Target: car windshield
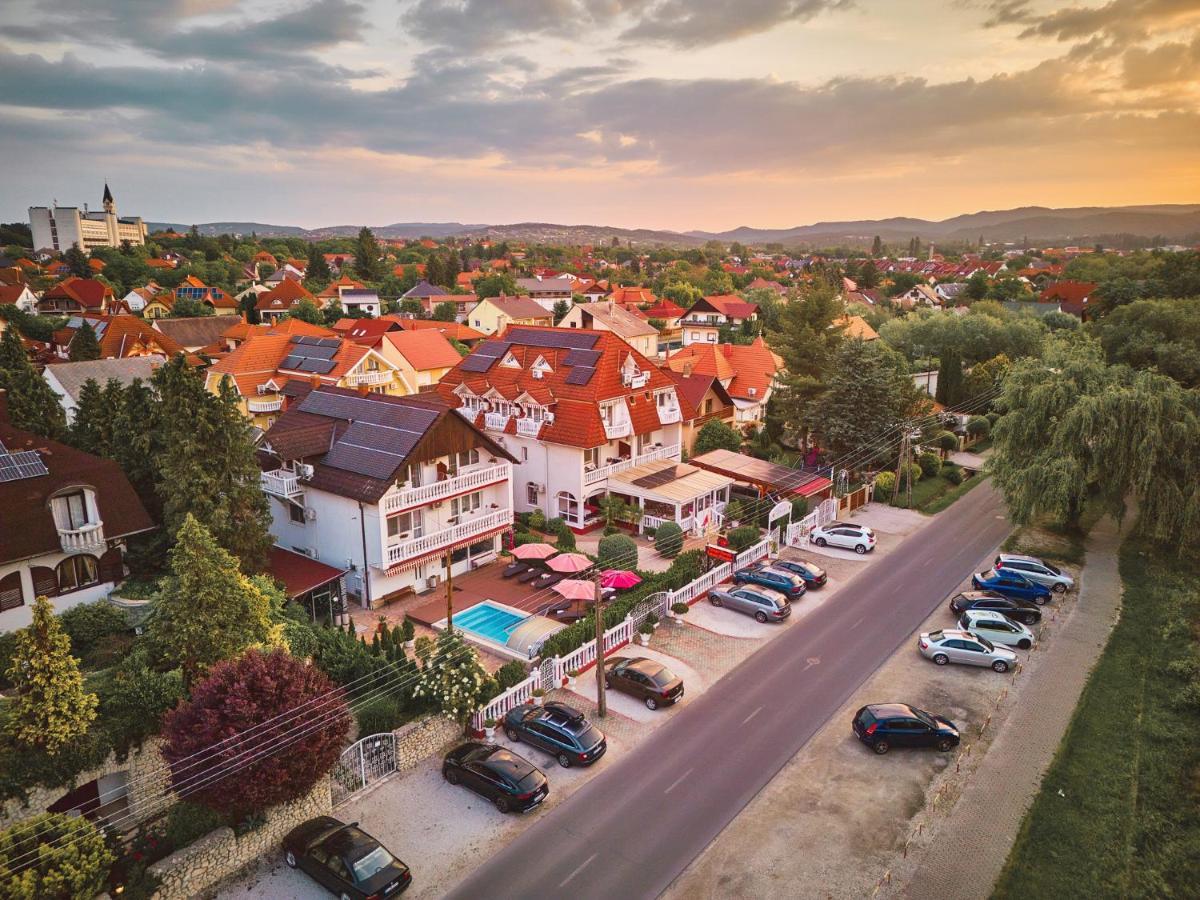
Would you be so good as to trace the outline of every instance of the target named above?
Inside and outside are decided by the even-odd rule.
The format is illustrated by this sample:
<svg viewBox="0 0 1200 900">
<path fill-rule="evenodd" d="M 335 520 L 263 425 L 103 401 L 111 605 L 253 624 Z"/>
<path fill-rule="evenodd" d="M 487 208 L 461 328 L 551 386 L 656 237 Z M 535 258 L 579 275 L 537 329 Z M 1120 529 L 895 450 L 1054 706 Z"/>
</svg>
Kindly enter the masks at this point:
<svg viewBox="0 0 1200 900">
<path fill-rule="evenodd" d="M 391 854 L 381 846 L 377 846 L 364 856 L 352 863 L 353 874 L 356 882 L 361 883 L 371 878 L 390 865 L 394 860 Z"/>
<path fill-rule="evenodd" d="M 568 730 L 575 738 L 581 747 L 587 748 L 595 745 L 604 737 L 598 728 L 586 722 L 582 722 L 578 728 L 568 726 Z"/>
<path fill-rule="evenodd" d="M 671 683 L 676 680 L 674 674 L 669 670 L 663 667 L 650 676 L 656 686 L 663 687 Z"/>
<path fill-rule="evenodd" d="M 858 721 L 865 726 L 868 726 L 875 723 L 876 719 L 869 709 L 863 709 L 858 716 Z"/>
<path fill-rule="evenodd" d="M 940 630 L 929 633 L 928 637 L 935 642 L 940 642 L 944 636 L 943 631 Z"/>
<path fill-rule="evenodd" d="M 982 645 L 984 646 L 987 651 L 992 652 L 995 650 L 995 646 L 986 638 L 980 636 L 976 636 L 976 640 Z"/>
<path fill-rule="evenodd" d="M 1043 563 L 1044 567 L 1052 573 L 1057 576 L 1062 574 L 1061 570 L 1049 564 Z"/>
<path fill-rule="evenodd" d="M 937 728 L 937 724 L 930 715 L 923 711 L 912 707 L 912 714 L 919 720 L 925 724 L 933 728 Z"/>
</svg>

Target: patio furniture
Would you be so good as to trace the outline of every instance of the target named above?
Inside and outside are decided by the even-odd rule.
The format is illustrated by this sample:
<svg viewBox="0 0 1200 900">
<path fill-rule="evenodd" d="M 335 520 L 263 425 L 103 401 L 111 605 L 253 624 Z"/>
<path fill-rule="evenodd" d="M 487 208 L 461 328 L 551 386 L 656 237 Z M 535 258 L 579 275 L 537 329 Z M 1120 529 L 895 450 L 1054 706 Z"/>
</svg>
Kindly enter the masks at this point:
<svg viewBox="0 0 1200 900">
<path fill-rule="evenodd" d="M 529 564 L 519 560 L 512 563 L 505 568 L 502 573 L 502 578 L 507 579 L 524 573 L 528 571 L 532 568 Z"/>
<path fill-rule="evenodd" d="M 551 544 L 541 542 L 529 543 L 514 547 L 510 552 L 515 558 L 523 560 L 542 560 L 554 555 L 559 550 Z"/>
<path fill-rule="evenodd" d="M 549 568 L 557 572 L 569 574 L 582 572 L 592 567 L 593 563 L 587 556 L 579 553 L 563 553 L 548 560 L 546 564 Z"/>
<path fill-rule="evenodd" d="M 520 583 L 529 583 L 545 574 L 545 570 L 534 567 L 530 567 L 529 570 L 517 577 L 517 581 Z"/>
<path fill-rule="evenodd" d="M 565 575 L 557 573 L 546 573 L 530 583 L 530 586 L 538 590 L 550 587 L 558 583 L 564 579 Z"/>
</svg>

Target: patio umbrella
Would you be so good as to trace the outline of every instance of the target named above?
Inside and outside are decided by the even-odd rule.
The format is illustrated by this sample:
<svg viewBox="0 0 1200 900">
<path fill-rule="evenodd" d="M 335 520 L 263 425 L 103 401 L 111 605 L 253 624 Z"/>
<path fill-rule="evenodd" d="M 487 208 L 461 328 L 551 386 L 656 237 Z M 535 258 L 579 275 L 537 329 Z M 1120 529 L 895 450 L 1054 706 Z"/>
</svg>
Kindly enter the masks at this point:
<svg viewBox="0 0 1200 900">
<path fill-rule="evenodd" d="M 512 548 L 511 553 L 514 557 L 522 560 L 529 559 L 542 560 L 553 555 L 557 552 L 557 548 L 547 543 L 542 542 L 525 544 Z"/>
<path fill-rule="evenodd" d="M 551 588 L 566 599 L 580 601 L 589 601 L 594 599 L 595 591 L 593 583 L 589 581 L 574 579 L 565 579 Z"/>
<path fill-rule="evenodd" d="M 552 570 L 562 573 L 578 573 L 590 568 L 593 564 L 587 556 L 579 553 L 563 553 L 548 560 L 546 564 Z"/>
<path fill-rule="evenodd" d="M 610 570 L 603 571 L 601 578 L 601 585 L 606 588 L 623 589 L 633 588 L 643 580 L 634 572 L 625 570 Z"/>
</svg>

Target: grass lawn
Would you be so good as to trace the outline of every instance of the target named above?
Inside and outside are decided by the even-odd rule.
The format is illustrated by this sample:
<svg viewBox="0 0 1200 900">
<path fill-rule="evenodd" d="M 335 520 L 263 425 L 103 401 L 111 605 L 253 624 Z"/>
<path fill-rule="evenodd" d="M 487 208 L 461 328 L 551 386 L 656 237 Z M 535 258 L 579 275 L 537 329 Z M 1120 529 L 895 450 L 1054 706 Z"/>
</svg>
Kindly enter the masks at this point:
<svg viewBox="0 0 1200 900">
<path fill-rule="evenodd" d="M 939 474 L 933 477 L 924 477 L 914 483 L 912 489 L 912 509 L 928 514 L 936 513 L 949 506 L 983 479 L 978 475 L 964 480 L 961 484 L 957 485 Z M 909 508 L 906 491 L 902 488 L 894 505 L 900 508 Z"/>
<path fill-rule="evenodd" d="M 1154 555 L 1141 541 L 1128 540 L 1122 550 L 1121 572 L 1126 591 L 1121 618 L 1084 691 L 1073 720 L 1021 830 L 994 895 L 998 898 L 1059 897 L 1197 897 L 1195 872 L 1200 863 L 1200 744 L 1195 738 L 1200 721 L 1200 649 L 1197 639 L 1200 616 L 1200 595 L 1195 588 L 1200 566 Z"/>
<path fill-rule="evenodd" d="M 1089 502 L 1085 505 L 1078 527 L 1069 529 L 1043 520 L 1032 522 L 1015 530 L 1003 543 L 1002 548 L 1005 552 L 1026 554 L 1046 559 L 1074 564 L 1082 564 L 1085 553 L 1084 540 L 1104 512 L 1097 503 Z"/>
</svg>

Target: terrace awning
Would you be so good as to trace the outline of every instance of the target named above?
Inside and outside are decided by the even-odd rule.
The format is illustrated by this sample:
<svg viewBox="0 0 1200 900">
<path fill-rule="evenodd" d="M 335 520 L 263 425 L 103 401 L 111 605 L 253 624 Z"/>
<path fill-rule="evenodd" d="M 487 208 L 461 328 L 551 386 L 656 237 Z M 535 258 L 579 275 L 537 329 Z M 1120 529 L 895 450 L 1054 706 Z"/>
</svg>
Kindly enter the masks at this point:
<svg viewBox="0 0 1200 900">
<path fill-rule="evenodd" d="M 608 477 L 609 491 L 672 505 L 681 505 L 729 488 L 734 483 L 731 478 L 690 465 L 669 460 L 656 460 L 639 465 Z"/>
</svg>

